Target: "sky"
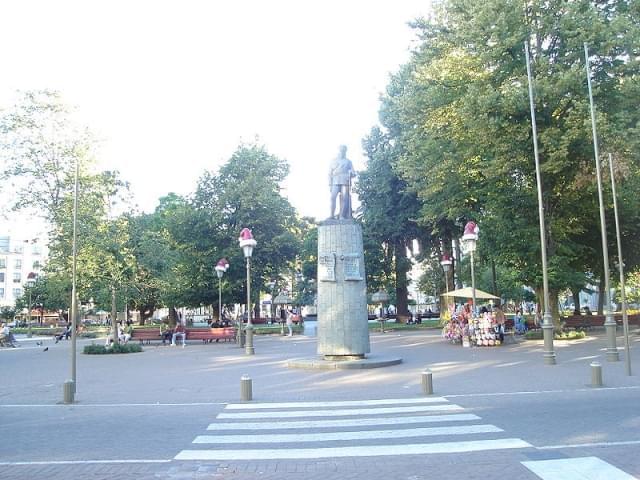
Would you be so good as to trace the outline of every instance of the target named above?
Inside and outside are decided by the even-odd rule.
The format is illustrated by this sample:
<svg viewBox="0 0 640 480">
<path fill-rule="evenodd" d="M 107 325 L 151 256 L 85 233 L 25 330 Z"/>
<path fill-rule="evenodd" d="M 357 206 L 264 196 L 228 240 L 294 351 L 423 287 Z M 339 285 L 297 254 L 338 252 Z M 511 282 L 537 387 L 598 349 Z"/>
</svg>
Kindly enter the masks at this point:
<svg viewBox="0 0 640 480">
<path fill-rule="evenodd" d="M 343 143 L 357 170 L 366 167 L 360 141 L 378 121 L 379 98 L 392 74 L 407 60 L 417 38 L 406 22 L 429 13 L 429 0 L 362 1 L 328 0 L 321 2 L 273 0 L 199 1 L 130 0 L 126 1 L 6 0 L 0 3 L 0 106 L 9 106 L 18 90 L 59 89 L 67 103 L 77 107 L 80 119 L 100 140 L 98 158 L 101 169 L 117 169 L 131 185 L 137 203 L 143 211 L 153 211 L 159 198 L 169 192 L 187 195 L 195 190 L 198 179 L 205 170 L 216 170 L 227 161 L 241 142 L 259 141 L 273 154 L 288 161 L 292 169 L 283 192 L 302 215 L 325 218 L 329 215 L 327 169 Z"/>
</svg>

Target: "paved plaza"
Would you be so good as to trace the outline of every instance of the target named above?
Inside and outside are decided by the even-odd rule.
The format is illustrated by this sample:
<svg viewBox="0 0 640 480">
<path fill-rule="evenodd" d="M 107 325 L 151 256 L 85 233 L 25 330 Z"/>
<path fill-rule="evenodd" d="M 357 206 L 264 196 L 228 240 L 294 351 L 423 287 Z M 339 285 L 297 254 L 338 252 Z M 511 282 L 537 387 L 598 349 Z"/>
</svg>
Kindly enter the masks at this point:
<svg viewBox="0 0 640 480">
<path fill-rule="evenodd" d="M 3 377 L 0 392 L 0 479 L 60 478 L 213 479 L 425 479 L 498 478 L 543 480 L 607 478 L 625 480 L 640 477 L 639 353 L 640 337 L 632 336 L 633 377 L 625 374 L 624 362 L 606 362 L 604 331 L 575 342 L 555 342 L 558 365 L 543 366 L 542 341 L 519 342 L 494 348 L 463 348 L 443 341 L 436 330 L 371 334 L 372 353 L 402 358 L 403 364 L 373 370 L 303 370 L 286 368 L 287 360 L 313 356 L 317 340 L 311 336 L 257 336 L 255 356 L 247 356 L 234 343 L 188 344 L 186 348 L 150 345 L 140 354 L 92 356 L 78 354 L 78 385 L 75 405 L 62 405 L 62 383 L 70 377 L 70 342 L 36 344 L 36 339 L 22 339 L 18 349 L 0 349 Z M 253 402 L 240 402 L 240 377 L 246 373 L 253 379 Z M 590 362 L 601 361 L 605 388 L 591 388 Z M 427 368 L 433 373 L 434 394 L 426 397 L 421 390 L 421 373 Z M 78 350 L 91 341 L 81 340 Z"/>
</svg>

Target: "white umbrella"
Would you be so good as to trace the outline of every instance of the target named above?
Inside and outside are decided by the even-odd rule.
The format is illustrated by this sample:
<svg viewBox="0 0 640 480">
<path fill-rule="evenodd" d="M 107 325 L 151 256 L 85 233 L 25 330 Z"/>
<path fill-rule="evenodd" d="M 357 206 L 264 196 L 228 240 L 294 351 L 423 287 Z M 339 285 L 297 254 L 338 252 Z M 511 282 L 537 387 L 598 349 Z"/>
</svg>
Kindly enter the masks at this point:
<svg viewBox="0 0 640 480">
<path fill-rule="evenodd" d="M 442 294 L 442 296 L 450 297 L 469 298 L 467 299 L 473 298 L 472 287 L 466 287 L 464 288 L 452 291 Z M 481 299 L 498 299 L 501 298 L 491 294 L 475 288 L 475 297 Z"/>
</svg>

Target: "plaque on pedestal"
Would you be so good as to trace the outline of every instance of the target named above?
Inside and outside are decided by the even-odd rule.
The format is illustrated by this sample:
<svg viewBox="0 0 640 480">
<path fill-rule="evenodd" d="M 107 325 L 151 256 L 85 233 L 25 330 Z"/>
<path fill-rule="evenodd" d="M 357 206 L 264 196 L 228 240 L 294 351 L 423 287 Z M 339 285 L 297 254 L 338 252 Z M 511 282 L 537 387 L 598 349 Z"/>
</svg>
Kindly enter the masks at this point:
<svg viewBox="0 0 640 480">
<path fill-rule="evenodd" d="M 334 282 L 336 281 L 335 272 L 335 254 L 332 253 L 328 254 L 322 254 L 318 256 L 318 277 L 319 281 L 325 281 Z"/>
<path fill-rule="evenodd" d="M 344 281 L 362 281 L 363 277 L 361 272 L 360 259 L 360 254 L 347 254 L 342 256 L 341 257 L 343 263 Z"/>
</svg>

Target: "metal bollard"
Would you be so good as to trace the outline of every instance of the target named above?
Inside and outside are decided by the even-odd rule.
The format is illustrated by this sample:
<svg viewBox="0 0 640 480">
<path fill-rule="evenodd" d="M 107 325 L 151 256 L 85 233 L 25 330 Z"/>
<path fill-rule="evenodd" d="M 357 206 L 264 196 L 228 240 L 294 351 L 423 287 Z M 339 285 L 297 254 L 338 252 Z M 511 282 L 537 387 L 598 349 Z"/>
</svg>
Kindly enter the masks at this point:
<svg viewBox="0 0 640 480">
<path fill-rule="evenodd" d="M 63 404 L 70 404 L 74 403 L 75 385 L 72 380 L 66 380 L 63 385 Z"/>
<path fill-rule="evenodd" d="M 425 395 L 429 395 L 433 394 L 433 389 L 432 372 L 426 370 L 424 371 L 423 371 L 421 375 L 422 379 L 422 388 L 423 392 Z"/>
<path fill-rule="evenodd" d="M 603 385 L 602 371 L 602 367 L 600 363 L 595 361 L 590 364 L 591 370 L 591 387 L 602 387 Z"/>
<path fill-rule="evenodd" d="M 252 401 L 252 380 L 247 374 L 243 374 L 241 378 L 241 401 Z"/>
</svg>

